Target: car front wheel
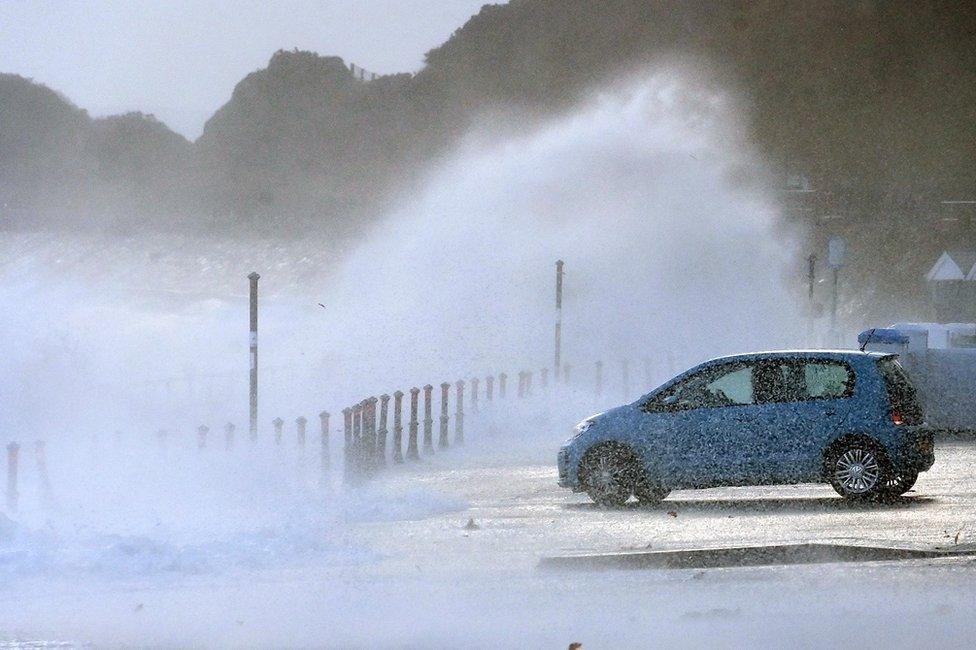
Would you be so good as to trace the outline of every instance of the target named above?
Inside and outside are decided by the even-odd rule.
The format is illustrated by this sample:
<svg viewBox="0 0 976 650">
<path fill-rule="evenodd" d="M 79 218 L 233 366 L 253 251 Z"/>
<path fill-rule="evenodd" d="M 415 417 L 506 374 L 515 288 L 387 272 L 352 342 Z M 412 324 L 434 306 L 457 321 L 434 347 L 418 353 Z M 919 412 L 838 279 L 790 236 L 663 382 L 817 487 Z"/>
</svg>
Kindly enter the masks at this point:
<svg viewBox="0 0 976 650">
<path fill-rule="evenodd" d="M 829 479 L 833 488 L 843 497 L 853 500 L 875 500 L 890 494 L 887 488 L 891 475 L 886 457 L 875 445 L 860 441 L 855 441 L 842 446 L 831 453 L 827 465 Z"/>
<path fill-rule="evenodd" d="M 597 504 L 603 506 L 622 506 L 634 492 L 639 471 L 639 464 L 631 452 L 621 445 L 603 445 L 592 450 L 584 456 L 580 469 L 583 486 L 589 497 Z"/>
</svg>

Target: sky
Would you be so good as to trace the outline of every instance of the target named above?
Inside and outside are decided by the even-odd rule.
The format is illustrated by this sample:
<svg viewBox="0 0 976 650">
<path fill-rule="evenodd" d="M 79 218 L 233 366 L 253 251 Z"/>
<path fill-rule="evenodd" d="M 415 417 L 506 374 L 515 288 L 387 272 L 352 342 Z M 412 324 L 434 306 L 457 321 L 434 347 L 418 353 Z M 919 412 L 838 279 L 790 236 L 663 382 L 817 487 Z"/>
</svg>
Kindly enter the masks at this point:
<svg viewBox="0 0 976 650">
<path fill-rule="evenodd" d="M 235 84 L 248 73 L 264 66 L 277 49 L 309 49 L 324 55 L 336 55 L 376 73 L 415 71 L 422 67 L 424 53 L 443 42 L 488 0 L 279 0 L 275 2 L 199 0 L 166 3 L 152 0 L 0 0 L 0 72 L 21 74 L 58 91 L 95 117 L 135 110 L 150 113 L 192 140 L 199 136 L 208 117 L 228 100 Z"/>
</svg>

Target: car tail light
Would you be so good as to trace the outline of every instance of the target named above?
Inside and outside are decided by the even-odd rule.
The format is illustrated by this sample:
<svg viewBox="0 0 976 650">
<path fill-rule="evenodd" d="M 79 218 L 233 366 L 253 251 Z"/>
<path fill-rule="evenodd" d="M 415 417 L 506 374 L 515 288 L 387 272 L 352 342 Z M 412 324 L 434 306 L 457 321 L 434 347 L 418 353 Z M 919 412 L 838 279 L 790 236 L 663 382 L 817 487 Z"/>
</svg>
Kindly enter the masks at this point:
<svg viewBox="0 0 976 650">
<path fill-rule="evenodd" d="M 904 418 L 901 412 L 896 410 L 892 410 L 890 414 L 893 424 L 897 425 L 901 425 L 905 424 Z"/>
</svg>

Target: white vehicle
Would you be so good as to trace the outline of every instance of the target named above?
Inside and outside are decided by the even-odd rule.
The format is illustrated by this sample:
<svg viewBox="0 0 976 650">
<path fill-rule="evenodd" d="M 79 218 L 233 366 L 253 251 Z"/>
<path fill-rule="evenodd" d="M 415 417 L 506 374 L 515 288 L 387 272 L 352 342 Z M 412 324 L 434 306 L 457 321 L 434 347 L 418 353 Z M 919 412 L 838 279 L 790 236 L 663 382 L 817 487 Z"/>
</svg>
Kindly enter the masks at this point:
<svg viewBox="0 0 976 650">
<path fill-rule="evenodd" d="M 866 351 L 893 352 L 900 355 L 900 361 L 913 380 L 929 425 L 936 430 L 951 431 L 976 431 L 976 400 L 972 399 L 976 391 L 976 323 L 909 323 L 905 322 L 863 331 L 858 338 L 859 343 Z"/>
</svg>

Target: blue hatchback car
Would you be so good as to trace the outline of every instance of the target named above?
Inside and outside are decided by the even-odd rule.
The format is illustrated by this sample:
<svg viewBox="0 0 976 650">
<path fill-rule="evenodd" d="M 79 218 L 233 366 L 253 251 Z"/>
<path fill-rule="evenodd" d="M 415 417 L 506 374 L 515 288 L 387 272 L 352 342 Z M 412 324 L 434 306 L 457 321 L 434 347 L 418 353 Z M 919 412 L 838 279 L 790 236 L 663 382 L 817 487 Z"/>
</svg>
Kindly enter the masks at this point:
<svg viewBox="0 0 976 650">
<path fill-rule="evenodd" d="M 913 486 L 919 474 L 934 464 L 934 446 L 913 387 L 895 355 L 852 351 L 789 351 L 748 354 L 713 359 L 683 373 L 634 402 L 588 418 L 576 426 L 575 435 L 558 452 L 559 485 L 586 493 L 599 505 L 621 505 L 634 495 L 643 503 L 657 503 L 673 489 L 811 482 L 828 482 L 845 498 L 870 500 L 901 495 Z"/>
</svg>

